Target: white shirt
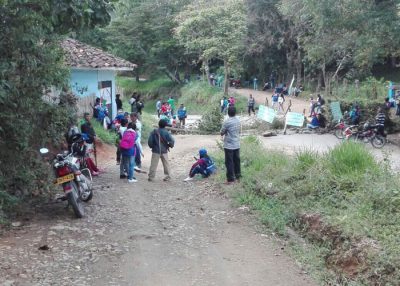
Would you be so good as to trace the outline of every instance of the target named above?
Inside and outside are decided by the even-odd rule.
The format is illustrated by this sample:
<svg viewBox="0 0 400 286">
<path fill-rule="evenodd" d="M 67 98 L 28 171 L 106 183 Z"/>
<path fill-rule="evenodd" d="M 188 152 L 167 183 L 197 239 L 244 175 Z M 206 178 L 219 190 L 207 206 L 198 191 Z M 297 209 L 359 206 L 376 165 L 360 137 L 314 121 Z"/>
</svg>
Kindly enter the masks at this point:
<svg viewBox="0 0 400 286">
<path fill-rule="evenodd" d="M 123 135 L 123 134 L 127 129 L 127 127 L 120 126 L 119 132 L 121 135 L 122 137 Z"/>
</svg>

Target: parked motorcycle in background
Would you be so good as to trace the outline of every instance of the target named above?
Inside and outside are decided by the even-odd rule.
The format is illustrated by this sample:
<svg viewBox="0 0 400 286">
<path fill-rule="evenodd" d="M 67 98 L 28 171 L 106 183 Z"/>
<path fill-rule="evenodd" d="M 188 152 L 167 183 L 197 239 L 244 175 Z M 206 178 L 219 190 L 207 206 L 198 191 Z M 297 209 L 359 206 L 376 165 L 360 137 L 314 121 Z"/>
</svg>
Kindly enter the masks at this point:
<svg viewBox="0 0 400 286">
<path fill-rule="evenodd" d="M 70 153 L 66 152 L 66 153 L 56 155 L 52 163 L 56 178 L 55 185 L 61 185 L 65 194 L 60 200 L 67 200 L 72 207 L 76 217 L 81 218 L 84 216 L 84 208 L 82 202 L 88 202 L 93 196 L 93 192 L 91 184 L 91 177 L 86 177 L 88 173 L 90 175 L 90 171 L 85 169 L 81 171 L 78 164 L 79 159 L 73 156 L 72 152 Z M 49 153 L 49 149 L 43 148 L 40 151 L 41 155 L 44 156 Z"/>
<path fill-rule="evenodd" d="M 352 125 L 347 127 L 344 132 L 345 136 L 346 139 L 353 140 L 360 140 L 366 143 L 370 142 L 374 148 L 382 148 L 386 143 L 386 139 L 383 135 L 378 134 L 376 125 L 370 125 L 368 122 L 363 125 L 363 127 L 360 131 L 358 125 Z"/>
</svg>

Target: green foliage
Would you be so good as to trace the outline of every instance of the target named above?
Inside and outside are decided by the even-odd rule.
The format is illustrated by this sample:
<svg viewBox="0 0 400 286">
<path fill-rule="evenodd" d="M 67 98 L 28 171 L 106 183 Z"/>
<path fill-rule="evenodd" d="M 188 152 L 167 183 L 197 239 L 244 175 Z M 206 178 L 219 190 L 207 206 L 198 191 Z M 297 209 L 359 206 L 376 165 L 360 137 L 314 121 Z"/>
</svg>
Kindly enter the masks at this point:
<svg viewBox="0 0 400 286">
<path fill-rule="evenodd" d="M 246 32 L 246 17 L 243 0 L 226 0 L 217 2 L 206 0 L 201 1 L 197 1 L 187 6 L 176 18 L 178 25 L 176 29 L 176 36 L 182 44 L 189 50 L 195 52 L 199 52 L 200 57 L 207 59 L 219 58 L 228 63 L 233 64 L 238 61 L 238 57 L 244 48 L 243 38 Z"/>
<path fill-rule="evenodd" d="M 136 92 L 142 95 L 147 99 L 157 98 L 158 97 L 162 97 L 166 100 L 169 95 L 176 96 L 179 88 L 174 82 L 165 77 L 158 77 L 145 81 L 135 81 L 134 79 L 126 77 L 117 77 L 117 82 L 118 86 L 122 87 L 124 91 L 125 96 L 128 97 L 134 92 Z"/>
<path fill-rule="evenodd" d="M 189 1 L 185 0 L 172 1 L 168 0 L 160 2 L 155 0 L 141 1 L 121 0 L 117 6 L 115 16 L 107 30 L 107 38 L 114 53 L 133 62 L 139 64 L 139 72 L 157 73 L 161 72 L 166 74 L 169 78 L 175 81 L 173 71 L 182 63 L 188 61 L 183 48 L 173 36 L 173 29 L 175 28 L 174 17 Z"/>
<path fill-rule="evenodd" d="M 223 92 L 218 88 L 210 85 L 204 82 L 199 81 L 195 82 L 192 82 L 186 85 L 181 88 L 181 96 L 179 99 L 179 104 L 182 103 L 186 106 L 189 113 L 192 114 L 202 114 L 205 112 L 220 106 L 220 101 L 224 96 Z M 236 100 L 235 106 L 239 115 L 242 112 L 246 112 L 247 104 L 247 99 L 242 96 L 237 94 L 233 94 Z"/>
<path fill-rule="evenodd" d="M 338 84 L 332 88 L 332 92 L 333 96 L 338 99 L 349 102 L 353 101 L 364 102 L 371 102 L 371 100 L 375 101 L 382 102 L 385 97 L 387 97 L 387 88 L 388 84 L 384 82 L 383 78 L 379 79 L 379 80 L 373 77 L 367 77 L 364 81 L 360 82 L 358 89 L 355 84 Z"/>
<path fill-rule="evenodd" d="M 323 267 L 329 258 L 335 255 L 350 253 L 360 240 L 369 241 L 374 245 L 379 245 L 379 248 L 372 247 L 363 258 L 366 268 L 354 278 L 355 285 L 372 285 L 374 276 L 379 274 L 380 282 L 389 285 L 397 285 L 400 280 L 400 273 L 396 270 L 392 273 L 389 269 L 399 269 L 400 248 L 398 244 L 398 233 L 400 229 L 400 214 L 398 210 L 400 203 L 400 179 L 390 171 L 385 164 L 377 163 L 362 144 L 350 143 L 342 144 L 322 154 L 309 150 L 300 150 L 292 157 L 276 150 L 267 152 L 255 137 L 246 137 L 241 144 L 242 177 L 237 197 L 239 202 L 259 211 L 260 218 L 272 231 L 285 235 L 288 226 L 296 228 L 301 232 L 308 226 L 300 223 L 302 214 L 318 214 L 323 224 L 329 226 L 319 237 L 313 232 L 304 232 L 305 237 L 312 243 L 313 257 L 306 255 L 303 250 L 301 258 L 312 264 L 312 268 L 322 272 L 316 276 L 336 283 L 334 275 L 326 275 L 327 270 Z M 222 152 L 216 158 L 223 170 L 223 156 Z M 338 267 L 335 277 L 344 275 Z M 349 242 L 342 244 L 338 243 L 338 237 Z M 334 230 L 333 236 L 329 235 L 329 229 Z M 220 171 L 221 180 L 225 170 Z"/>
<path fill-rule="evenodd" d="M 345 142 L 337 146 L 332 149 L 329 153 L 327 160 L 327 165 L 334 176 L 341 176 L 345 175 L 349 176 L 353 176 L 357 174 L 365 174 L 369 170 L 373 170 L 373 168 L 377 168 L 374 158 L 366 149 L 360 147 L 358 143 L 352 142 Z"/>
<path fill-rule="evenodd" d="M 152 130 L 158 126 L 158 121 L 152 114 L 144 111 L 141 117 L 142 127 L 142 136 L 141 138 L 142 144 L 147 144 L 148 138 Z"/>
<path fill-rule="evenodd" d="M 199 124 L 199 127 L 200 131 L 207 134 L 214 133 L 218 132 L 221 128 L 222 123 L 223 119 L 223 115 L 220 111 L 220 109 L 218 106 L 214 106 L 214 107 L 206 111 L 203 115 L 201 120 Z"/>
<path fill-rule="evenodd" d="M 103 141 L 104 143 L 112 145 L 116 143 L 115 142 L 117 138 L 117 134 L 112 130 L 108 130 L 104 129 L 104 128 L 100 122 L 96 120 L 92 120 L 91 122 L 94 129 L 97 137 Z"/>
<path fill-rule="evenodd" d="M 0 214 L 5 210 L 11 210 L 6 206 L 20 199 L 24 199 L 44 193 L 49 190 L 49 170 L 39 157 L 38 152 L 39 147 L 59 144 L 70 122 L 75 122 L 74 97 L 63 91 L 59 103 L 44 95 L 52 86 L 61 89 L 66 83 L 68 72 L 63 66 L 63 55 L 59 45 L 60 35 L 66 33 L 100 24 L 106 24 L 110 18 L 108 10 L 113 7 L 106 1 L 83 1 L 41 0 L 39 1 L 3 1 L 0 7 L 0 16 L 2 23 L 0 30 L 2 37 L 0 44 L 1 55 L 0 60 L 0 104 L 2 108 L 0 115 L 0 193 L 2 194 L 0 202 Z"/>
</svg>

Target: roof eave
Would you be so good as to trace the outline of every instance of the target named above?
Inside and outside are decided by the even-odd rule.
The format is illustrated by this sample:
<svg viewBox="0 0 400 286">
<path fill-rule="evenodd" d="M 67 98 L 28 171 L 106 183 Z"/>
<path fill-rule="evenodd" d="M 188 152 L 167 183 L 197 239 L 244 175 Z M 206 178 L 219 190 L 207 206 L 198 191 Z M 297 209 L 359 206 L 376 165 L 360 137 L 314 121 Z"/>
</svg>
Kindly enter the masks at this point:
<svg viewBox="0 0 400 286">
<path fill-rule="evenodd" d="M 136 69 L 137 67 L 102 67 L 98 68 L 88 67 L 78 67 L 70 66 L 69 68 L 73 69 L 74 70 L 92 70 L 109 71 L 132 71 Z"/>
</svg>

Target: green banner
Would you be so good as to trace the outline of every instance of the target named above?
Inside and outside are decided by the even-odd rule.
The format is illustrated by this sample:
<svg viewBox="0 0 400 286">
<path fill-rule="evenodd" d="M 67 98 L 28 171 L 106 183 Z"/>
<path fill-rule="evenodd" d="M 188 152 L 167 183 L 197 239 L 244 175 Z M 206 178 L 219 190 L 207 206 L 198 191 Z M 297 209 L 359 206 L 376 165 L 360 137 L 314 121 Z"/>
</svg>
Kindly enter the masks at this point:
<svg viewBox="0 0 400 286">
<path fill-rule="evenodd" d="M 274 120 L 276 116 L 276 114 L 275 110 L 269 107 L 268 107 L 261 105 L 260 104 L 259 109 L 257 115 L 258 118 L 269 123 L 272 123 Z"/>
<path fill-rule="evenodd" d="M 265 108 L 265 106 L 263 105 L 259 105 L 258 114 L 257 112 L 257 117 L 262 120 L 264 116 Z"/>
<path fill-rule="evenodd" d="M 304 123 L 304 116 L 302 113 L 288 112 L 286 116 L 286 125 L 296 126 L 298 127 L 302 127 Z"/>
<path fill-rule="evenodd" d="M 340 121 L 342 118 L 343 117 L 339 102 L 331 102 L 330 105 L 331 111 L 333 118 L 334 121 Z"/>
</svg>

